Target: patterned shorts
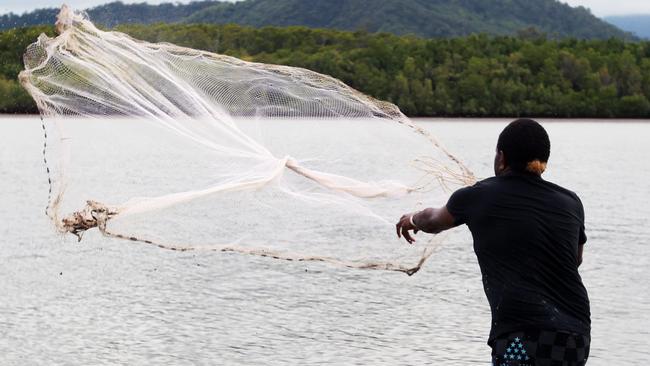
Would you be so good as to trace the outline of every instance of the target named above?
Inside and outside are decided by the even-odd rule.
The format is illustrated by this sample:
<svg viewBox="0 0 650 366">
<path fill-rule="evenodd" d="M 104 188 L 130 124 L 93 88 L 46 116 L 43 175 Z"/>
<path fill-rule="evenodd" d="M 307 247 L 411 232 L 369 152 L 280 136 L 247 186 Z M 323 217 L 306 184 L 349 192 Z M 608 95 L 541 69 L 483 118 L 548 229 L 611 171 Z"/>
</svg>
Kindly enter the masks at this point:
<svg viewBox="0 0 650 366">
<path fill-rule="evenodd" d="M 528 331 L 524 332 L 517 332 L 500 336 L 492 344 L 492 362 L 494 366 L 585 366 L 588 357 L 590 346 L 590 337 L 571 333 L 552 331 Z"/>
</svg>

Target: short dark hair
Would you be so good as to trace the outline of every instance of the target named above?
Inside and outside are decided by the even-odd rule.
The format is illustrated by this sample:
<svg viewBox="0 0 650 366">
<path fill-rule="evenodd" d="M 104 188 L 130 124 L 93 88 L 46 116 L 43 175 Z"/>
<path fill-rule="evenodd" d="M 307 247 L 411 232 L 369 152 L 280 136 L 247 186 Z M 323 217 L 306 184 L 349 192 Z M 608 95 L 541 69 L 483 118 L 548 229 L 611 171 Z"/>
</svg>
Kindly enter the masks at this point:
<svg viewBox="0 0 650 366">
<path fill-rule="evenodd" d="M 505 162 L 512 170 L 521 172 L 526 171 L 528 163 L 538 160 L 543 163 L 547 163 L 550 155 L 550 139 L 545 129 L 536 121 L 529 119 L 518 119 L 509 124 L 500 134 L 497 145 L 497 149 L 503 152 L 505 156 Z"/>
</svg>

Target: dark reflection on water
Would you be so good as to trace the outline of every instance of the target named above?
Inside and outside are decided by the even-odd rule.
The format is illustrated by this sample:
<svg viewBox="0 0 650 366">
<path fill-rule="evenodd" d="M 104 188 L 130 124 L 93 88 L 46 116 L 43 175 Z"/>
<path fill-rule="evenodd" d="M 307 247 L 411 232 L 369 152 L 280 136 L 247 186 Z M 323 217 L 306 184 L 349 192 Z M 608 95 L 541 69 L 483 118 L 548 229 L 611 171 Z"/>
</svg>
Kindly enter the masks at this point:
<svg viewBox="0 0 650 366">
<path fill-rule="evenodd" d="M 41 212 L 47 195 L 40 157 L 41 134 L 36 120 L 1 120 L 0 125 L 0 228 L 2 265 L 0 269 L 0 351 L 2 364 L 70 364 L 125 364 L 193 365 L 197 364 L 354 365 L 434 364 L 439 365 L 488 365 L 489 350 L 485 344 L 490 318 L 469 236 L 465 229 L 455 230 L 419 275 L 409 278 L 401 274 L 355 271 L 314 264 L 291 263 L 220 253 L 182 254 L 107 240 L 92 233 L 83 244 L 58 239 Z M 649 196 L 650 164 L 645 159 L 650 153 L 650 125 L 635 123 L 548 123 L 554 148 L 547 178 L 576 191 L 585 202 L 589 239 L 582 274 L 592 300 L 593 346 L 590 365 L 640 365 L 650 357 L 650 253 Z M 424 124 L 463 158 L 478 175 L 489 176 L 496 137 L 507 121 L 477 122 L 457 120 Z"/>
</svg>

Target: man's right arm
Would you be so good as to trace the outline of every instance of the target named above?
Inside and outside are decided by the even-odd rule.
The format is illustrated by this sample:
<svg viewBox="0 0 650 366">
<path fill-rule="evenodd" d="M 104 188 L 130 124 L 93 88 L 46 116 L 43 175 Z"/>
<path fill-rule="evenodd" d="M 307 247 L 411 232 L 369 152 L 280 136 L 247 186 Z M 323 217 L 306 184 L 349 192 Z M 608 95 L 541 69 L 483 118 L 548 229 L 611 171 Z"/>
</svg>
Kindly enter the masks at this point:
<svg viewBox="0 0 650 366">
<path fill-rule="evenodd" d="M 417 231 L 422 231 L 432 234 L 436 234 L 460 225 L 466 222 L 469 208 L 473 200 L 474 187 L 465 187 L 455 192 L 450 198 L 446 205 L 440 208 L 429 208 L 414 214 L 407 214 L 402 216 L 396 226 L 397 237 L 404 237 L 411 245 L 416 240 L 411 236 L 410 231 L 417 235 Z M 451 212 L 454 212 L 453 216 Z"/>
<path fill-rule="evenodd" d="M 402 216 L 396 226 L 396 232 L 398 237 L 404 237 L 408 243 L 412 244 L 416 241 L 411 235 L 410 231 L 413 231 L 413 234 L 417 234 L 420 230 L 432 234 L 436 234 L 455 226 L 455 220 L 445 206 L 439 209 L 429 208 L 414 214 L 407 214 Z"/>
<path fill-rule="evenodd" d="M 417 229 L 432 234 L 437 234 L 443 231 L 453 228 L 455 223 L 455 219 L 449 212 L 446 206 L 441 207 L 443 208 L 429 208 L 415 214 L 412 219 Z"/>
</svg>

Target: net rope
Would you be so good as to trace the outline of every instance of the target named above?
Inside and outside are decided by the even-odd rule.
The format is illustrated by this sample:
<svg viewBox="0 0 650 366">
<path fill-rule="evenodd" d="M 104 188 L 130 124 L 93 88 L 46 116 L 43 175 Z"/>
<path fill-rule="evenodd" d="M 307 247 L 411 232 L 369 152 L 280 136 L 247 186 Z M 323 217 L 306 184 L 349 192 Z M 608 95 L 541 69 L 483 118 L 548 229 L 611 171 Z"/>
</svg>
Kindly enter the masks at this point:
<svg viewBox="0 0 650 366">
<path fill-rule="evenodd" d="M 20 81 L 36 102 L 41 114 L 44 137 L 43 154 L 48 176 L 49 194 L 46 212 L 59 232 L 73 234 L 80 240 L 86 231 L 95 228 L 108 237 L 155 245 L 164 249 L 183 251 L 206 250 L 247 254 L 297 261 L 320 261 L 351 268 L 399 271 L 413 275 L 434 251 L 429 247 L 423 249 L 416 266 L 407 266 L 389 261 L 367 260 L 348 260 L 326 255 L 304 255 L 282 248 L 234 245 L 174 245 L 109 228 L 114 222 L 153 216 L 157 212 L 173 212 L 175 207 L 193 204 L 197 207 L 215 197 L 237 203 L 237 195 L 248 193 L 254 209 L 264 209 L 254 192 L 266 192 L 273 197 L 281 195 L 295 207 L 298 203 L 366 217 L 364 223 L 387 222 L 374 205 L 393 203 L 405 197 L 420 195 L 439 187 L 447 191 L 454 186 L 471 184 L 475 179 L 470 170 L 425 130 L 404 116 L 395 105 L 373 99 L 328 76 L 299 68 L 247 62 L 232 57 L 165 44 L 155 44 L 139 41 L 119 32 L 106 32 L 95 27 L 85 14 L 63 6 L 56 22 L 58 37 L 52 38 L 43 35 L 27 49 L 24 57 L 25 69 L 19 76 Z M 105 203 L 83 197 L 86 203 L 81 209 L 68 207 L 81 199 L 81 188 L 72 193 L 67 192 L 71 185 L 71 161 L 88 154 L 89 148 L 74 151 L 73 144 L 80 140 L 67 136 L 66 126 L 107 117 L 143 121 L 184 141 L 190 149 L 199 149 L 215 161 L 214 169 L 221 172 L 215 184 L 215 174 L 206 175 L 204 187 L 162 192 L 152 183 L 151 189 L 163 194 L 144 196 L 128 192 L 126 201 Z M 431 150 L 424 155 L 408 157 L 409 173 L 420 172 L 418 179 L 404 182 L 391 176 L 386 179 L 361 179 L 306 166 L 305 161 L 286 154 L 280 158 L 268 147 L 242 129 L 238 119 L 289 119 L 298 122 L 307 119 L 365 119 L 387 122 L 400 133 L 409 130 L 421 146 L 424 139 Z M 117 189 L 105 197 L 116 200 L 125 194 Z M 92 191 L 92 185 L 80 179 L 82 188 Z M 260 233 L 253 241 L 264 243 L 264 234 Z M 286 170 L 294 173 L 295 177 L 287 177 Z M 402 159 L 394 164 L 401 166 L 406 159 Z M 314 212 L 312 219 L 323 220 Z M 170 213 L 163 221 L 175 218 Z M 292 241 L 281 236 L 278 241 Z M 56 157 L 55 164 L 47 155 Z M 335 167 L 336 161 L 325 165 Z"/>
</svg>

